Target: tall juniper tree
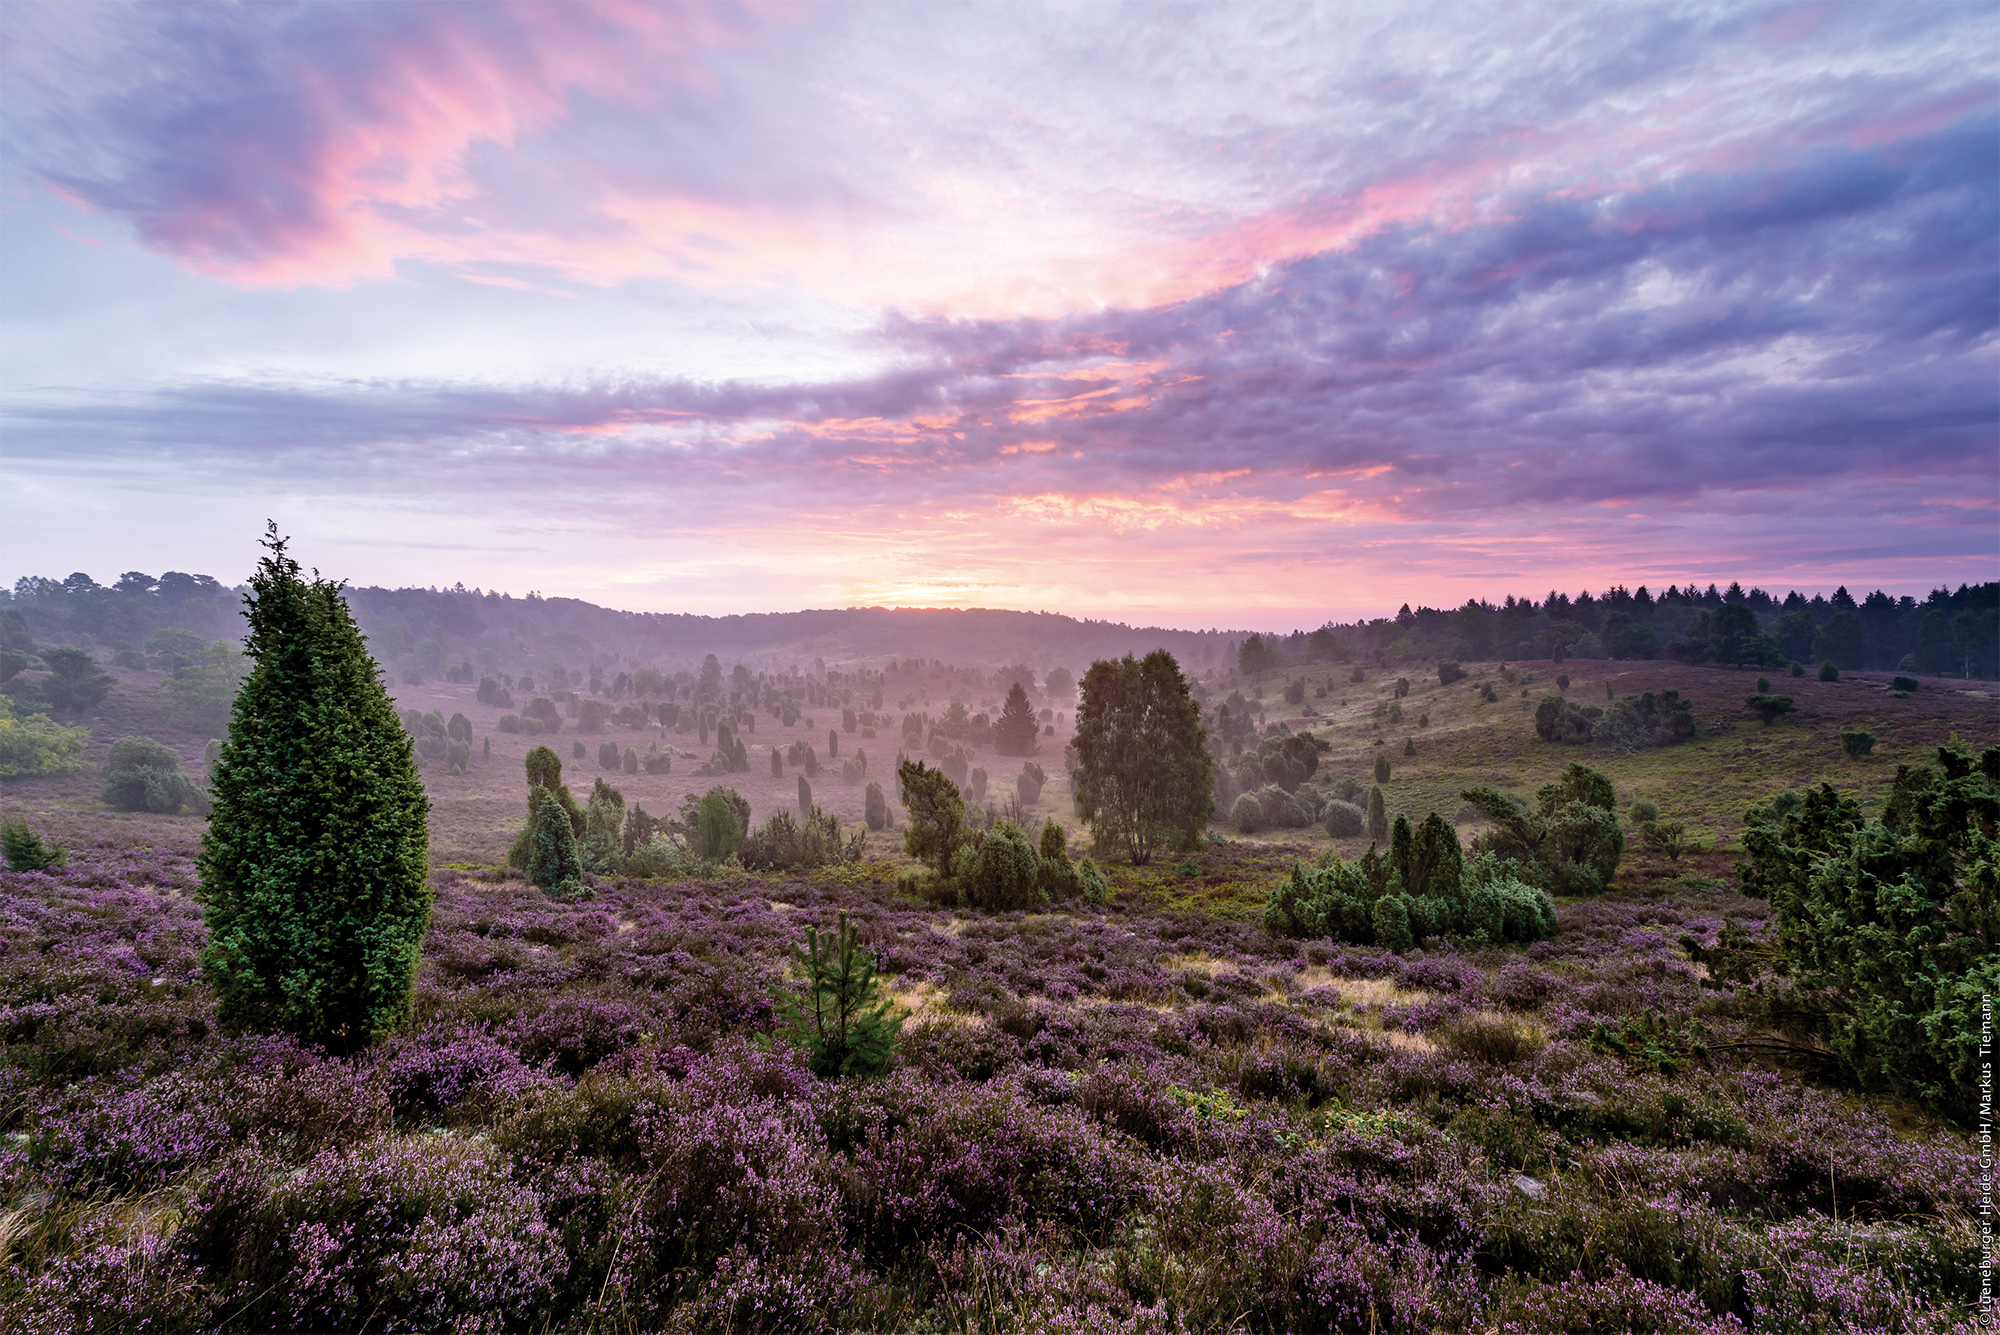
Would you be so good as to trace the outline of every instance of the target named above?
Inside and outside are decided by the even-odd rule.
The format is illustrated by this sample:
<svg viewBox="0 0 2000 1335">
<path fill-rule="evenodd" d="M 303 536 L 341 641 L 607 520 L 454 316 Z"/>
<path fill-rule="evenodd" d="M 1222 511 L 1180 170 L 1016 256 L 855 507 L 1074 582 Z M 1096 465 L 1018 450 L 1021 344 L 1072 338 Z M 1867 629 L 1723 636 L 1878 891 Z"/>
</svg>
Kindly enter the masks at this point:
<svg viewBox="0 0 2000 1335">
<path fill-rule="evenodd" d="M 220 1021 L 228 1030 L 282 1030 L 340 1053 L 364 1047 L 408 1018 L 421 943 L 429 923 L 427 801 L 406 735 L 337 584 L 304 576 L 272 524 L 246 601 L 252 669 L 239 693 L 213 778 L 213 806 L 198 861 L 208 934 L 202 964 L 218 995 Z"/>
</svg>

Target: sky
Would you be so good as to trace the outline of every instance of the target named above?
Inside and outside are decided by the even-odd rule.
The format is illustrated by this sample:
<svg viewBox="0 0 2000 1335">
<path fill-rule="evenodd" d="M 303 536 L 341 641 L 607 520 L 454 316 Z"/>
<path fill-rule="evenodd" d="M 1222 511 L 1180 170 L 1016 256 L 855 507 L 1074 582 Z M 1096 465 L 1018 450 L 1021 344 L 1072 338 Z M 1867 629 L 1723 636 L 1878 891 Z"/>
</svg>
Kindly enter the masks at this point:
<svg viewBox="0 0 2000 1335">
<path fill-rule="evenodd" d="M 1176 626 L 1287 629 L 1425 604 L 1686 581 L 1913 592 L 2000 577 L 2000 7 L 1989 4 L 476 4 L 89 4 L 0 7 L 0 577 L 178 569 L 243 579 L 273 518 L 306 564 L 358 584 L 485 586 L 644 610 L 719 613 L 876 604 L 1029 608 Z"/>
</svg>

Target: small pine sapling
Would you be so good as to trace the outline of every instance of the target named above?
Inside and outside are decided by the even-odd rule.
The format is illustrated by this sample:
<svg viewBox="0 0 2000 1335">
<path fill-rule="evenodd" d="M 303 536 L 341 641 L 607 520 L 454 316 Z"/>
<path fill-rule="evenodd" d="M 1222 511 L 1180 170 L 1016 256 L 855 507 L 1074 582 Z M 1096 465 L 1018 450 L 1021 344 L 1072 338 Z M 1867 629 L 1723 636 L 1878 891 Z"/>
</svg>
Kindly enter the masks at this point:
<svg viewBox="0 0 2000 1335">
<path fill-rule="evenodd" d="M 905 1016 L 883 997 L 873 955 L 859 947 L 855 932 L 842 909 L 835 934 L 823 937 L 817 927 L 808 926 L 806 948 L 792 950 L 806 987 L 803 995 L 780 985 L 775 994 L 783 1038 L 807 1051 L 809 1068 L 823 1079 L 880 1075 L 889 1066 Z"/>
<path fill-rule="evenodd" d="M 45 841 L 23 821 L 8 819 L 0 829 L 0 852 L 9 870 L 20 872 L 35 872 L 59 869 L 66 865 L 67 849 L 62 845 Z"/>
</svg>

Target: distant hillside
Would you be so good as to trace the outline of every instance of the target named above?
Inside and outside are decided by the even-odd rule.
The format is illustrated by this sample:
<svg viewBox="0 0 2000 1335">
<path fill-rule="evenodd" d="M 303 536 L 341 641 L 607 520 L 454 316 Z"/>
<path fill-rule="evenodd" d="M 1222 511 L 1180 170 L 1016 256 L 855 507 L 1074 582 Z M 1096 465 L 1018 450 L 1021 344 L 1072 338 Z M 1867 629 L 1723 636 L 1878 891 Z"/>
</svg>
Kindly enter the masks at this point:
<svg viewBox="0 0 2000 1335">
<path fill-rule="evenodd" d="M 1055 614 L 983 609 L 853 608 L 718 617 L 621 611 L 570 598 L 514 597 L 472 589 L 349 588 L 348 601 L 379 660 L 401 674 L 436 677 L 463 661 L 488 670 L 541 671 L 557 658 L 574 670 L 592 663 L 654 666 L 668 671 L 697 668 L 705 655 L 757 669 L 852 666 L 914 657 L 965 665 L 1021 664 L 1042 672 L 1060 665 L 1080 674 L 1092 660 L 1165 648 L 1191 670 L 1233 665 L 1244 632 L 1202 632 L 1140 627 Z M 156 581 L 131 573 L 109 587 L 77 574 L 64 581 L 28 576 L 0 595 L 0 609 L 18 612 L 37 641 L 88 642 L 110 649 L 143 649 L 148 636 L 163 628 L 189 629 L 207 638 L 233 638 L 241 633 L 240 590 L 227 589 L 209 577 L 170 573 Z"/>
</svg>

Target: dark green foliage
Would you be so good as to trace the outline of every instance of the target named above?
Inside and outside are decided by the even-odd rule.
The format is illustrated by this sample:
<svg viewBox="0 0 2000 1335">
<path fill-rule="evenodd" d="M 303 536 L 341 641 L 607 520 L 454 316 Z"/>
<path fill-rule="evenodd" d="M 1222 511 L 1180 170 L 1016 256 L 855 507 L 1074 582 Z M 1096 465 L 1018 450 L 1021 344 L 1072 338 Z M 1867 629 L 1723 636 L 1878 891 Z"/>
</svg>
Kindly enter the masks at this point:
<svg viewBox="0 0 2000 1335">
<path fill-rule="evenodd" d="M 1917 691 L 1921 684 L 1916 678 L 1900 675 L 1892 677 L 1891 685 L 1892 690 L 1911 692 Z"/>
<path fill-rule="evenodd" d="M 1035 752 L 1040 731 L 1038 720 L 1021 684 L 1017 681 L 1010 686 L 999 718 L 993 729 L 995 752 L 1002 755 L 1027 756 Z"/>
<path fill-rule="evenodd" d="M 1380 842 L 1388 837 L 1389 827 L 1384 798 L 1379 786 L 1371 786 L 1367 799 L 1366 812 L 1366 835 L 1373 841 Z"/>
<path fill-rule="evenodd" d="M 628 775 L 635 775 L 640 772 L 641 760 L 635 748 L 629 746 L 624 750 L 621 767 L 622 772 Z"/>
<path fill-rule="evenodd" d="M 221 1022 L 230 1031 L 280 1029 L 338 1052 L 362 1048 L 409 1018 L 420 947 L 429 923 L 427 802 L 410 749 L 338 586 L 320 579 L 304 580 L 273 525 L 247 601 L 248 653 L 254 665 L 235 703 L 230 734 L 212 778 L 213 809 L 197 860 L 209 934 L 202 965 L 217 994 Z"/>
<path fill-rule="evenodd" d="M 926 766 L 922 761 L 902 761 L 898 767 L 902 803 L 911 816 L 904 837 L 904 850 L 943 876 L 949 873 L 954 855 L 962 841 L 965 806 L 958 787 L 944 771 Z"/>
<path fill-rule="evenodd" d="M 66 865 L 67 849 L 62 845 L 45 841 L 23 821 L 10 819 L 0 825 L 0 856 L 10 871 L 31 872 L 60 869 Z"/>
<path fill-rule="evenodd" d="M 810 1068 L 822 1078 L 877 1075 L 888 1069 L 905 1015 L 892 1013 L 891 1004 L 882 997 L 873 954 L 859 948 L 854 930 L 841 910 L 835 933 L 824 939 L 816 927 L 809 926 L 806 949 L 794 949 L 793 956 L 806 986 L 803 997 L 786 986 L 775 992 L 782 1037 L 806 1050 Z"/>
<path fill-rule="evenodd" d="M 880 831 L 888 826 L 889 812 L 885 796 L 879 783 L 871 781 L 867 785 L 864 797 L 864 821 L 870 830 Z"/>
<path fill-rule="evenodd" d="M 1390 781 L 1391 769 L 1389 759 L 1385 753 L 1378 753 L 1375 758 L 1373 768 L 1373 776 L 1376 784 L 1384 784 Z"/>
<path fill-rule="evenodd" d="M 626 823 L 626 806 L 623 792 L 600 777 L 594 781 L 593 789 L 585 809 L 585 827 L 577 851 L 585 870 L 600 874 L 614 874 L 621 869 L 623 857 L 622 831 Z"/>
<path fill-rule="evenodd" d="M 598 764 L 601 769 L 610 770 L 619 769 L 621 762 L 621 750 L 616 742 L 607 741 L 598 746 Z M 577 742 L 577 748 L 581 753 L 582 743 Z"/>
<path fill-rule="evenodd" d="M 1718 664 L 1774 667 L 1783 665 L 1788 656 L 1773 636 L 1759 633 L 1756 613 L 1742 603 L 1725 603 L 1710 613 L 1708 628 L 1710 654 Z"/>
<path fill-rule="evenodd" d="M 183 771 L 179 755 L 163 744 L 145 737 L 128 737 L 114 743 L 107 758 L 100 801 L 116 810 L 174 814 L 185 808 L 200 813 L 208 810 L 208 800 Z"/>
<path fill-rule="evenodd" d="M 1407 821 L 1398 817 L 1396 846 L 1386 860 L 1371 852 L 1352 863 L 1328 853 L 1314 867 L 1299 863 L 1267 900 L 1263 922 L 1268 930 L 1293 937 L 1334 939 L 1403 951 L 1439 935 L 1486 943 L 1529 942 L 1554 934 L 1556 912 L 1546 893 L 1519 880 L 1513 864 L 1487 854 L 1466 865 L 1451 826 L 1433 812 L 1413 836 Z"/>
<path fill-rule="evenodd" d="M 1858 1082 L 1920 1099 L 1963 1119 L 1972 1114 L 1977 1085 L 1982 998 L 2000 990 L 2000 748 L 1990 748 L 1978 759 L 1956 746 L 1938 748 L 1938 766 L 1902 767 L 1880 824 L 1867 824 L 1856 804 L 1825 784 L 1800 800 L 1790 795 L 1748 813 L 1744 844 L 1752 857 L 1741 869 L 1745 892 L 1770 898 L 1781 950 L 1801 996 L 1812 998 L 1828 1045 Z"/>
<path fill-rule="evenodd" d="M 829 759 L 838 758 L 839 733 L 837 729 L 829 729 L 828 733 Z"/>
<path fill-rule="evenodd" d="M 1614 875 L 1624 849 L 1624 833 L 1615 816 L 1615 795 L 1607 778 L 1583 766 L 1571 763 L 1558 781 L 1538 789 L 1538 809 L 1529 811 L 1508 796 L 1488 787 L 1468 790 L 1461 796 L 1494 824 L 1475 844 L 1476 852 L 1489 852 L 1518 865 L 1521 880 L 1558 895 L 1593 894 L 1605 889 Z"/>
<path fill-rule="evenodd" d="M 1457 662 L 1440 660 L 1436 669 L 1441 686 L 1448 686 L 1465 678 L 1467 674 L 1464 668 Z M 1353 680 L 1358 682 L 1362 679 L 1357 668 Z"/>
<path fill-rule="evenodd" d="M 1765 726 L 1771 725 L 1776 719 L 1794 710 L 1793 697 L 1760 693 L 1747 697 L 1746 703 L 1749 708 L 1757 713 Z"/>
<path fill-rule="evenodd" d="M 1414 756 L 1417 752 L 1412 738 L 1407 738 L 1402 752 L 1406 756 Z"/>
<path fill-rule="evenodd" d="M 752 870 L 801 871 L 860 860 L 866 835 L 858 830 L 851 839 L 844 838 L 838 818 L 812 807 L 802 821 L 783 809 L 771 815 L 762 828 L 745 836 L 738 853 L 743 866 Z"/>
<path fill-rule="evenodd" d="M 571 824 L 573 838 L 581 838 L 585 829 L 585 812 L 562 782 L 562 760 L 552 748 L 542 745 L 532 749 L 524 759 L 524 768 L 530 792 L 528 822 L 509 850 L 508 865 L 521 870 L 528 868 L 536 816 L 535 788 L 542 788 L 566 815 Z"/>
<path fill-rule="evenodd" d="M 1097 660 L 1086 675 L 1072 744 L 1077 759 L 1071 774 L 1079 814 L 1091 825 L 1100 847 L 1120 846 L 1135 865 L 1146 865 L 1158 847 L 1192 848 L 1214 813 L 1214 773 L 1198 706 L 1175 659 L 1164 650 L 1155 650 L 1143 659 Z"/>
<path fill-rule="evenodd" d="M 1078 868 L 1069 860 L 1066 835 L 1060 824 L 1052 818 L 1046 819 L 1040 833 L 1038 850 L 1041 890 L 1048 900 L 1060 903 L 1078 895 L 1084 888 Z"/>
<path fill-rule="evenodd" d="M 970 874 L 959 887 L 969 906 L 991 912 L 1039 909 L 1048 903 L 1041 884 L 1041 866 L 1037 851 L 1018 824 L 1002 820 L 984 834 L 977 846 L 977 855 Z"/>
<path fill-rule="evenodd" d="M 1538 705 L 1535 717 L 1536 734 L 1544 741 L 1574 745 L 1588 743 L 1604 713 L 1601 709 L 1568 701 L 1558 696 L 1547 696 Z"/>
<path fill-rule="evenodd" d="M 1265 824 L 1265 815 L 1262 804 L 1253 793 L 1244 793 L 1236 798 L 1230 812 L 1230 822 L 1239 833 L 1250 834 L 1261 830 Z"/>
<path fill-rule="evenodd" d="M 1327 803 L 1323 817 L 1326 830 L 1330 837 L 1341 838 L 1351 838 L 1361 835 L 1365 827 L 1365 814 L 1362 809 L 1349 802 L 1336 799 Z"/>
<path fill-rule="evenodd" d="M 530 881 L 552 896 L 561 899 L 576 899 L 582 894 L 582 865 L 573 828 L 568 813 L 547 788 L 538 785 L 530 790 L 530 810 L 525 867 Z"/>
<path fill-rule="evenodd" d="M 705 862 L 720 862 L 732 855 L 741 843 L 747 820 L 747 804 L 732 790 L 719 787 L 710 788 L 700 800 L 696 814 L 695 841 Z"/>
<path fill-rule="evenodd" d="M 1408 677 L 1398 677 L 1395 683 L 1394 690 L 1394 697 L 1399 700 L 1408 696 L 1412 687 Z"/>
<path fill-rule="evenodd" d="M 173 677 L 166 683 L 166 691 L 172 703 L 171 720 L 176 727 L 201 735 L 218 736 L 228 730 L 231 708 L 246 670 L 242 655 L 232 645 L 220 642 L 206 647 L 186 646 L 195 649 L 191 655 L 174 655 Z"/>
<path fill-rule="evenodd" d="M 461 712 L 454 712 L 447 724 L 446 730 L 448 738 L 469 743 L 473 740 L 473 728 L 468 718 Z"/>
<path fill-rule="evenodd" d="M 775 779 L 781 779 L 783 774 L 783 755 L 774 744 L 770 753 L 770 763 L 771 777 Z"/>
<path fill-rule="evenodd" d="M 1871 732 L 1863 731 L 1843 732 L 1840 737 L 1843 750 L 1847 756 L 1853 759 L 1859 759 L 1870 755 L 1877 740 Z"/>
<path fill-rule="evenodd" d="M 91 655 L 82 649 L 64 647 L 42 650 L 41 658 L 50 675 L 40 685 L 40 697 L 57 716 L 75 717 L 101 703 L 117 680 L 101 669 Z"/>
<path fill-rule="evenodd" d="M 797 780 L 797 801 L 801 817 L 805 816 L 811 811 L 813 804 L 813 793 L 809 782 L 804 775 L 800 775 Z"/>
<path fill-rule="evenodd" d="M 1837 683 L 1840 678 L 1840 668 L 1830 659 L 1825 659 L 1821 664 L 1817 672 L 1817 679 L 1823 683 Z"/>
</svg>

